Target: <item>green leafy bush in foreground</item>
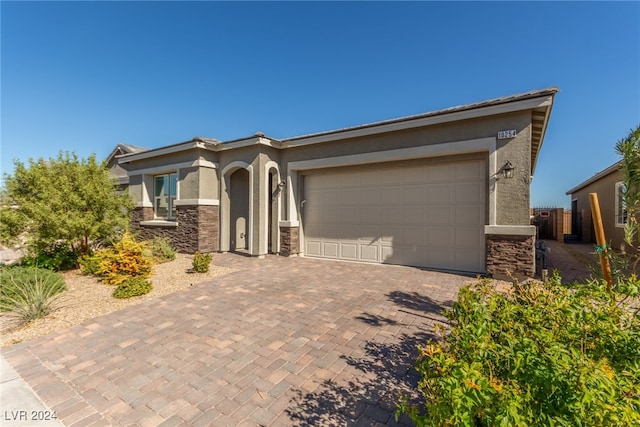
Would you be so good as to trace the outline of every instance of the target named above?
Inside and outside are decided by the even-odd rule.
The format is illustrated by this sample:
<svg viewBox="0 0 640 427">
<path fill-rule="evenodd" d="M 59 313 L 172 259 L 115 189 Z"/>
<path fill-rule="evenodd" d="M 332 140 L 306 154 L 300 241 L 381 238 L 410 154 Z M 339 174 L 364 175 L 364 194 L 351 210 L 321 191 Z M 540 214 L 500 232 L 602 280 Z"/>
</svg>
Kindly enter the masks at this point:
<svg viewBox="0 0 640 427">
<path fill-rule="evenodd" d="M 114 290 L 113 295 L 116 298 L 128 298 L 143 295 L 149 293 L 152 289 L 152 284 L 147 280 L 142 277 L 138 276 L 136 277 L 131 277 L 125 280 Z"/>
<path fill-rule="evenodd" d="M 20 265 L 27 267 L 37 267 L 55 271 L 61 271 L 70 270 L 76 268 L 78 264 L 79 252 L 77 249 L 73 249 L 69 246 L 63 243 L 56 243 L 48 247 L 39 249 L 37 249 L 37 254 L 31 254 L 26 256 L 20 261 Z"/>
<path fill-rule="evenodd" d="M 46 316 L 52 311 L 55 297 L 66 289 L 64 281 L 60 275 L 49 270 L 33 267 L 19 267 L 8 267 L 0 272 L 0 312 L 6 312 L 12 319 L 14 323 L 21 324 Z"/>
<path fill-rule="evenodd" d="M 92 275 L 97 276 L 102 258 L 108 255 L 107 251 L 101 250 L 91 255 L 86 255 L 79 258 L 78 261 L 80 268 L 81 273 L 85 275 Z"/>
<path fill-rule="evenodd" d="M 169 238 L 165 237 L 155 237 L 148 241 L 148 247 L 151 252 L 151 255 L 156 263 L 162 263 L 174 260 L 176 256 L 176 250 L 171 245 Z"/>
<path fill-rule="evenodd" d="M 554 426 L 621 426 L 640 425 L 640 318 L 638 314 L 639 281 L 634 275 L 619 283 L 610 294 L 601 280 L 570 286 L 562 285 L 556 272 L 547 282 L 516 283 L 510 293 L 500 292 L 487 280 L 461 289 L 457 301 L 445 314 L 452 324 L 451 330 L 438 342 L 431 342 L 420 348 L 421 355 L 416 365 L 422 379 L 418 386 L 426 401 L 426 412 L 409 404 L 406 397 L 401 400 L 397 414 L 407 413 L 417 426 Z"/>
<path fill-rule="evenodd" d="M 192 264 L 193 270 L 198 273 L 205 273 L 209 271 L 210 264 L 212 260 L 212 254 L 204 254 L 196 252 L 193 259 Z"/>
</svg>

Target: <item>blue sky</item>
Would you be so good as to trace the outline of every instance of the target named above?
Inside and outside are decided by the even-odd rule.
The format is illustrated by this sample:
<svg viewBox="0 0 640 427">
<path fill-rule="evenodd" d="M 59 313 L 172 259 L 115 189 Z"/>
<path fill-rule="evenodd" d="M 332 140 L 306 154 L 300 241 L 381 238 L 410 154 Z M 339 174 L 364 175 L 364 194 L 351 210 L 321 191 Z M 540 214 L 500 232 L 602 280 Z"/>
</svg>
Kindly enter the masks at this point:
<svg viewBox="0 0 640 427">
<path fill-rule="evenodd" d="M 119 142 L 154 148 L 204 136 L 227 140 L 263 132 L 270 137 L 283 138 L 421 113 L 551 86 L 559 89 L 532 186 L 532 205 L 570 206 L 567 190 L 618 160 L 614 144 L 640 123 L 640 2 L 468 2 L 236 2 L 0 2 L 1 25 L 1 171 L 12 173 L 14 159 L 55 157 L 59 150 L 74 151 L 84 158 L 93 152 L 104 159 Z"/>
</svg>

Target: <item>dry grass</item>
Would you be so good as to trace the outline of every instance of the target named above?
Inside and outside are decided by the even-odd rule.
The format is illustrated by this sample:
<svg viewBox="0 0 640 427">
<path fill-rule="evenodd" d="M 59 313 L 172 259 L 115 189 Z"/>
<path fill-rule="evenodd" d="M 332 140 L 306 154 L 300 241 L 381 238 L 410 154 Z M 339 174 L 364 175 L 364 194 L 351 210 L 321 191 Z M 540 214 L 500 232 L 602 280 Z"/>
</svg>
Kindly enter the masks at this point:
<svg viewBox="0 0 640 427">
<path fill-rule="evenodd" d="M 97 317 L 171 293 L 234 271 L 230 268 L 212 265 L 208 273 L 190 273 L 193 255 L 177 254 L 174 261 L 154 266 L 152 275 L 150 279 L 153 285 L 153 290 L 148 294 L 127 299 L 117 299 L 112 296 L 114 288 L 104 284 L 94 277 L 81 275 L 79 270 L 62 273 L 68 290 L 62 293 L 56 304 L 56 309 L 46 317 L 14 329 L 7 329 L 9 324 L 0 317 L 0 326 L 4 329 L 1 336 L 0 347 L 5 347 L 29 340 L 79 324 L 89 319 Z"/>
</svg>

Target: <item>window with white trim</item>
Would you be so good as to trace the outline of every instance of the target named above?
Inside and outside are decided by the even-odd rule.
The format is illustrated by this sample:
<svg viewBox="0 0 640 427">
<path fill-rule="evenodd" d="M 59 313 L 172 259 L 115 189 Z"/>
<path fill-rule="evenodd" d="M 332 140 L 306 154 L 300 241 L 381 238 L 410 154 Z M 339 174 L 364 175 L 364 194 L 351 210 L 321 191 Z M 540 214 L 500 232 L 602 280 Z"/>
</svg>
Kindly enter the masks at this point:
<svg viewBox="0 0 640 427">
<path fill-rule="evenodd" d="M 625 200 L 624 195 L 626 188 L 625 184 L 622 182 L 617 182 L 615 185 L 615 223 L 617 227 L 624 227 L 627 221 L 627 212 Z"/>
<path fill-rule="evenodd" d="M 177 173 L 168 173 L 154 176 L 154 215 L 156 219 L 164 219 L 171 220 L 176 218 L 176 210 L 175 206 L 177 182 Z"/>
</svg>

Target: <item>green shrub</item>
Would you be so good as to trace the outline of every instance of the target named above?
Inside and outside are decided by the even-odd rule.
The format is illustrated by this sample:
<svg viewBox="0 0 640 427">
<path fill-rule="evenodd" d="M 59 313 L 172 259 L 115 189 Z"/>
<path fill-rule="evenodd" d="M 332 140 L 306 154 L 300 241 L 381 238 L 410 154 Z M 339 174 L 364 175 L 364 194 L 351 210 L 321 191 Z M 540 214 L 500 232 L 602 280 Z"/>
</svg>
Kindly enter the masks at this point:
<svg viewBox="0 0 640 427">
<path fill-rule="evenodd" d="M 94 253 L 96 254 L 83 256 L 78 259 L 79 264 L 81 273 L 85 275 L 98 275 L 99 265 L 102 258 L 100 257 L 105 253 L 101 251 Z"/>
<path fill-rule="evenodd" d="M 199 252 L 196 252 L 193 259 L 192 264 L 193 270 L 198 273 L 205 273 L 209 271 L 210 264 L 212 260 L 212 254 L 203 254 Z"/>
<path fill-rule="evenodd" d="M 45 316 L 51 312 L 57 295 L 66 290 L 65 282 L 60 275 L 51 271 L 41 268 L 16 266 L 7 268 L 0 272 L 0 312 L 7 312 L 15 323 L 22 324 Z"/>
<path fill-rule="evenodd" d="M 111 247 L 103 249 L 99 249 L 90 255 L 83 256 L 78 259 L 78 263 L 80 268 L 80 272 L 85 275 L 89 275 L 100 276 L 100 264 L 105 260 L 113 260 L 115 257 L 113 246 L 118 243 L 116 241 Z"/>
<path fill-rule="evenodd" d="M 30 254 L 21 259 L 20 265 L 27 267 L 39 267 L 54 271 L 62 271 L 74 269 L 78 266 L 79 251 L 71 248 L 67 243 L 57 243 L 50 247 L 35 250 L 36 254 Z"/>
<path fill-rule="evenodd" d="M 139 276 L 135 277 L 131 277 L 125 280 L 119 285 L 116 288 L 113 293 L 114 298 L 128 298 L 136 296 L 143 295 L 149 293 L 152 289 L 152 284 L 147 280 Z"/>
<path fill-rule="evenodd" d="M 419 388 L 426 401 L 426 413 L 422 413 L 405 398 L 400 402 L 397 414 L 408 413 L 416 425 L 428 426 L 457 425 L 487 426 L 491 425 L 522 426 L 540 425 L 579 426 L 619 426 L 640 425 L 640 320 L 638 308 L 638 280 L 634 275 L 610 294 L 603 281 L 594 281 L 569 287 L 562 285 L 556 272 L 546 283 L 515 284 L 511 293 L 498 292 L 487 280 L 461 289 L 457 301 L 445 314 L 453 328 L 438 342 L 431 342 L 420 348 L 421 355 L 416 366 L 422 377 Z"/>
<path fill-rule="evenodd" d="M 103 249 L 96 252 L 90 261 L 86 261 L 86 271 L 93 271 L 97 262 L 97 270 L 95 270 L 95 275 L 99 276 L 105 284 L 117 286 L 126 280 L 131 277 L 137 277 L 148 278 L 151 274 L 151 270 L 153 263 L 151 257 L 146 254 L 147 248 L 145 242 L 137 242 L 131 234 L 126 232 L 119 241 L 114 244 L 112 248 Z"/>
<path fill-rule="evenodd" d="M 156 263 L 162 263 L 174 260 L 176 256 L 176 250 L 171 246 L 169 238 L 163 237 L 156 237 L 148 241 L 148 246 L 151 252 L 151 255 Z"/>
</svg>

